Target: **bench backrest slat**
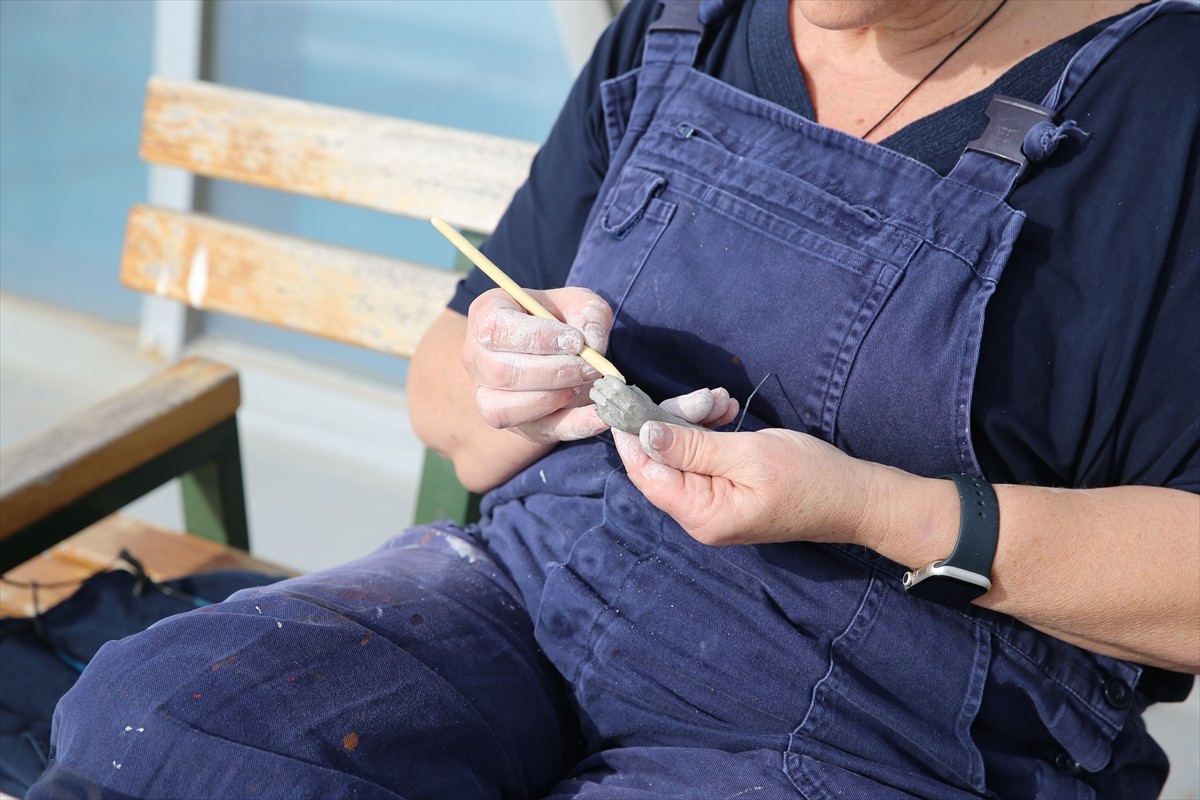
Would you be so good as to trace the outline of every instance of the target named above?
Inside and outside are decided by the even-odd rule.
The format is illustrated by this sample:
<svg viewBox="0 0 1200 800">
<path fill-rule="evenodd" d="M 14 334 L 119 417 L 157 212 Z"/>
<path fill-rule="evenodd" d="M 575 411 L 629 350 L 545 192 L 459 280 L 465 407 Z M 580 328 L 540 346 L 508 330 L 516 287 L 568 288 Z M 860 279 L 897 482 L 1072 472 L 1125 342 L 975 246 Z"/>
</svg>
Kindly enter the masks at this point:
<svg viewBox="0 0 1200 800">
<path fill-rule="evenodd" d="M 121 267 L 121 282 L 129 288 L 186 303 L 197 308 L 235 315 L 410 359 L 420 338 L 449 299 L 459 276 L 451 271 L 277 234 L 200 215 L 136 205 L 129 214 Z"/>
<path fill-rule="evenodd" d="M 419 219 L 437 216 L 462 229 L 489 234 L 526 175 L 537 146 L 526 142 L 240 90 L 209 83 L 156 78 L 149 81 L 140 152 L 148 162 L 182 168 L 203 176 L 232 180 L 352 204 Z"/>
<path fill-rule="evenodd" d="M 436 215 L 465 231 L 488 235 L 527 174 L 536 144 L 236 89 L 212 83 L 154 77 L 148 82 L 140 151 L 147 162 L 184 169 L 199 175 L 351 204 L 423 220 Z M 230 314 L 407 358 L 411 357 L 421 336 L 444 307 L 459 276 L 446 270 L 227 222 L 208 216 L 137 206 L 129 214 L 121 267 L 121 281 L 132 289 L 180 301 L 200 309 Z"/>
</svg>

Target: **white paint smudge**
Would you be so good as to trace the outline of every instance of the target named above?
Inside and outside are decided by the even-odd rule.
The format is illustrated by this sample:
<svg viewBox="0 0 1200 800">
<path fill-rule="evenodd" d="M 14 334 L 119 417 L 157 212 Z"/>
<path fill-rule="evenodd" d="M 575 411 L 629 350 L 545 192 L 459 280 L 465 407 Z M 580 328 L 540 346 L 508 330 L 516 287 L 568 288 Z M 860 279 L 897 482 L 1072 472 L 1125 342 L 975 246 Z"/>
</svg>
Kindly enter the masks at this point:
<svg viewBox="0 0 1200 800">
<path fill-rule="evenodd" d="M 541 479 L 541 480 L 544 484 L 548 481 L 547 480 L 544 470 L 540 469 L 539 470 L 539 475 Z"/>
<path fill-rule="evenodd" d="M 276 619 L 277 627 L 277 628 L 281 629 L 283 627 L 281 621 L 277 620 Z"/>
<path fill-rule="evenodd" d="M 114 761 L 113 759 L 112 764 L 116 769 L 121 769 L 123 765 L 115 760 Z"/>
<path fill-rule="evenodd" d="M 262 611 L 260 607 L 256 605 L 255 607 L 256 611 L 260 614 L 262 614 Z"/>
<path fill-rule="evenodd" d="M 460 539 L 453 537 L 447 537 L 447 541 L 452 549 L 461 557 L 467 559 L 469 563 L 473 563 L 477 560 L 472 547 L 468 544 Z"/>
<path fill-rule="evenodd" d="M 200 245 L 194 253 L 187 281 L 187 295 L 189 304 L 194 307 L 199 307 L 203 300 L 207 290 L 208 276 L 207 249 L 205 245 Z"/>
</svg>

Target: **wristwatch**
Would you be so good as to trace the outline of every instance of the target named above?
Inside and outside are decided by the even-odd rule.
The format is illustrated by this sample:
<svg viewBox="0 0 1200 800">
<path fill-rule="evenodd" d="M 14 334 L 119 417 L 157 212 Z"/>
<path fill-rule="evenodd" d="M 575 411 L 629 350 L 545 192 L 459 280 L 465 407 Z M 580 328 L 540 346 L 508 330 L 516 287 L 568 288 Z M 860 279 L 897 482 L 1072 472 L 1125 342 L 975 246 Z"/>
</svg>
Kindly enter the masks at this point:
<svg viewBox="0 0 1200 800">
<path fill-rule="evenodd" d="M 917 570 L 905 572 L 902 581 L 907 592 L 916 597 L 952 606 L 965 605 L 991 589 L 990 575 L 999 533 L 999 509 L 996 494 L 991 485 L 982 479 L 963 474 L 940 476 L 953 481 L 958 489 L 960 501 L 960 525 L 957 543 L 951 554 L 943 560 L 933 562 Z"/>
</svg>

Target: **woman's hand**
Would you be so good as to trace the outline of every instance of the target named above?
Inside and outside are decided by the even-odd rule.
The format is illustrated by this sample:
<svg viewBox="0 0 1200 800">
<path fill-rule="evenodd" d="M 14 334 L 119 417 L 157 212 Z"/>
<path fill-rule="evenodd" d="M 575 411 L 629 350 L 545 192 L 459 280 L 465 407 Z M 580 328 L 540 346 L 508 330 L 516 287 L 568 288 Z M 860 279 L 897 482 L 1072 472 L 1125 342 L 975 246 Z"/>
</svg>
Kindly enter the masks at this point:
<svg viewBox="0 0 1200 800">
<path fill-rule="evenodd" d="M 608 429 L 597 417 L 588 397 L 588 386 L 601 375 L 578 355 L 585 344 L 602 353 L 606 351 L 613 313 L 605 301 L 591 290 L 570 287 L 542 292 L 530 292 L 563 322 L 530 315 L 503 290 L 495 289 L 480 295 L 470 306 L 462 357 L 466 371 L 475 385 L 475 402 L 481 418 L 494 429 L 510 429 L 532 442 L 549 443 L 587 438 Z"/>
<path fill-rule="evenodd" d="M 867 543 L 867 509 L 872 498 L 874 472 L 881 467 L 848 456 L 832 446 L 806 434 L 780 429 L 738 433 L 705 431 L 649 421 L 637 437 L 614 430 L 613 434 L 631 480 L 653 504 L 672 516 L 689 534 L 706 545 L 737 544 L 800 540 Z"/>
</svg>

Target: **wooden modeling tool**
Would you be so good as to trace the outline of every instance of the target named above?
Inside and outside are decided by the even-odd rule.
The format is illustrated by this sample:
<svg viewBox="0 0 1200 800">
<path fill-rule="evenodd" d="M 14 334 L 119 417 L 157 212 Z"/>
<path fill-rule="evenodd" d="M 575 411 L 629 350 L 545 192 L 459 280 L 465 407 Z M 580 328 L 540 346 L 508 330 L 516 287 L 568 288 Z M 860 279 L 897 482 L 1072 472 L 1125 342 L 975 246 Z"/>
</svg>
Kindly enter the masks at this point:
<svg viewBox="0 0 1200 800">
<path fill-rule="evenodd" d="M 456 230 L 443 220 L 433 217 L 430 223 L 476 266 L 491 278 L 498 286 L 504 290 L 529 313 L 540 317 L 557 320 L 558 318 L 543 306 L 531 295 L 514 281 Z M 615 378 L 625 384 L 625 378 L 613 364 L 597 351 L 585 344 L 579 355 L 604 376 Z"/>
</svg>

